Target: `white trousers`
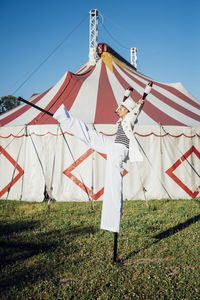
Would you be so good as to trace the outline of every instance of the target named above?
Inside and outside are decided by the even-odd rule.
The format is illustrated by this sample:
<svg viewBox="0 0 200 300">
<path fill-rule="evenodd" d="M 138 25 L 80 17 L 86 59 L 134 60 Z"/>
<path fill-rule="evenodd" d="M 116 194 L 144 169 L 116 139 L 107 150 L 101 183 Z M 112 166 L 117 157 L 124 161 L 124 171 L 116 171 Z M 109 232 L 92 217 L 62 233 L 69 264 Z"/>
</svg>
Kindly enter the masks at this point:
<svg viewBox="0 0 200 300">
<path fill-rule="evenodd" d="M 100 228 L 104 230 L 108 230 L 114 232 L 119 232 L 121 218 L 122 214 L 123 200 L 123 162 L 127 160 L 128 156 L 128 149 L 124 145 L 116 143 L 108 137 L 100 133 L 95 130 L 89 130 L 86 124 L 80 120 L 72 116 L 67 110 L 64 105 L 62 105 L 56 112 L 53 117 L 61 123 L 65 127 L 67 131 L 71 133 L 85 143 L 91 148 L 98 152 L 102 153 L 107 155 L 107 161 L 105 178 L 104 191 L 102 210 L 101 219 L 101 224 Z"/>
</svg>

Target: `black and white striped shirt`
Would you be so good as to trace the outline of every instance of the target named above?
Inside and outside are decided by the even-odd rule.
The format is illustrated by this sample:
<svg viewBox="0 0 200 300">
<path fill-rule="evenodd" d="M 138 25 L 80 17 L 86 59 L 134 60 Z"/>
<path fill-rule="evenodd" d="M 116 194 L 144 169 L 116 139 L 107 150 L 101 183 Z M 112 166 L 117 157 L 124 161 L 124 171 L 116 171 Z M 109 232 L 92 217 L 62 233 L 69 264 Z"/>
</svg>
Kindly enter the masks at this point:
<svg viewBox="0 0 200 300">
<path fill-rule="evenodd" d="M 117 143 L 124 144 L 129 150 L 129 140 L 124 131 L 122 126 L 121 121 L 120 121 L 118 125 L 118 128 L 116 137 L 114 142 Z"/>
</svg>

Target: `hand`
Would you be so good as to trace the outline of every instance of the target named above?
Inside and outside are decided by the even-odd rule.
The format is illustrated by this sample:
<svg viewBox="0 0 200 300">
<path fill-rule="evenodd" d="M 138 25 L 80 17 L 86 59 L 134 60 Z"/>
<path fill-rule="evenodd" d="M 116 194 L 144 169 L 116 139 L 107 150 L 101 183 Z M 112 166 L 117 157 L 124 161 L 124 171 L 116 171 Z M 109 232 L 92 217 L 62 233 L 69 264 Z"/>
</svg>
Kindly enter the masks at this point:
<svg viewBox="0 0 200 300">
<path fill-rule="evenodd" d="M 144 105 L 144 101 L 145 102 L 142 98 L 137 102 L 137 104 Z"/>
</svg>

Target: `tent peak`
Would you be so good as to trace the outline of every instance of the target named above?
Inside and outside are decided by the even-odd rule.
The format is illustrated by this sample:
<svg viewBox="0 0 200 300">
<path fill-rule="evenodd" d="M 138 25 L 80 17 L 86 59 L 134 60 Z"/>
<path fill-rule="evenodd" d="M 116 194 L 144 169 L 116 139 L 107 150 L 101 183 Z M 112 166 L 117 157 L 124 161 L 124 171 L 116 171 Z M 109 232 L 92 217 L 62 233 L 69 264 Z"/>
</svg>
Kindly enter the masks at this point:
<svg viewBox="0 0 200 300">
<path fill-rule="evenodd" d="M 136 68 L 129 62 L 120 55 L 107 44 L 105 43 L 99 43 L 98 45 L 97 52 L 99 57 L 101 57 L 101 55 L 105 52 L 107 52 L 111 54 L 119 60 L 124 63 L 131 68 L 136 71 Z"/>
</svg>

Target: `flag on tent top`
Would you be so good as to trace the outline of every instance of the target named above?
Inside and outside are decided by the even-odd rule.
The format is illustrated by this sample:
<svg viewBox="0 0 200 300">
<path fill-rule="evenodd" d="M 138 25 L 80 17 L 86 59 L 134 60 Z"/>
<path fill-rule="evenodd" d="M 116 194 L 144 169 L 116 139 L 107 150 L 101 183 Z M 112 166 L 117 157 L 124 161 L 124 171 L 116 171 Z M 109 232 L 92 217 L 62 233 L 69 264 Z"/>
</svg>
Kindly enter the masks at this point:
<svg viewBox="0 0 200 300">
<path fill-rule="evenodd" d="M 149 81 L 153 81 L 153 86 L 150 94 L 147 96 L 145 105 L 140 116 L 139 124 L 144 125 L 155 125 L 157 124 L 179 126 L 200 126 L 200 104 L 184 87 L 181 83 L 162 83 L 140 73 L 133 66 L 106 44 L 98 44 L 98 52 L 99 58 L 96 64 L 92 65 L 88 62 L 75 73 L 67 72 L 64 75 L 53 87 L 42 93 L 32 95 L 29 101 L 52 113 L 56 111 L 61 104 L 64 104 L 69 111 L 77 117 L 88 123 L 97 124 L 114 124 L 118 120 L 115 111 L 119 104 L 123 98 L 124 92 L 130 85 L 134 90 L 130 97 L 136 102 L 142 97 L 145 87 Z M 0 126 L 11 126 L 29 124 L 52 124 L 57 122 L 54 119 L 26 104 L 22 104 L 0 116 Z"/>
</svg>

